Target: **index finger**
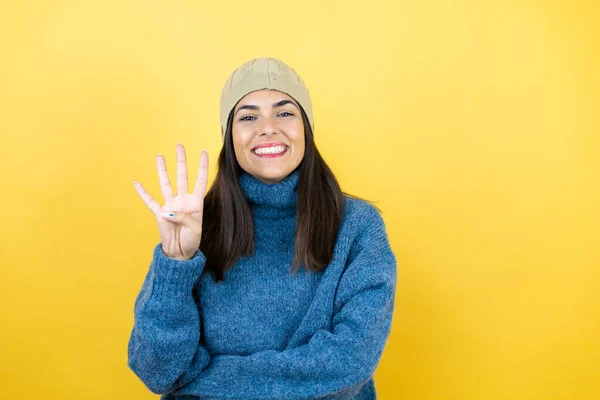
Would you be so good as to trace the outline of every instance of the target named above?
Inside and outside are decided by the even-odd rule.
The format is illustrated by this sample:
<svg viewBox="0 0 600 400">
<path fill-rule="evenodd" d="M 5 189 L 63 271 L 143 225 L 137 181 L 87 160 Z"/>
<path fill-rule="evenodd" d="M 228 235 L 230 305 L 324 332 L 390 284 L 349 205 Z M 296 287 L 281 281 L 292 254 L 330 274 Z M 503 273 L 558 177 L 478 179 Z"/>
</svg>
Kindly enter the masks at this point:
<svg viewBox="0 0 600 400">
<path fill-rule="evenodd" d="M 206 192 L 208 176 L 208 155 L 207 150 L 203 149 L 200 156 L 200 162 L 197 179 L 195 185 L 193 192 L 193 196 L 198 198 L 203 199 Z"/>
</svg>

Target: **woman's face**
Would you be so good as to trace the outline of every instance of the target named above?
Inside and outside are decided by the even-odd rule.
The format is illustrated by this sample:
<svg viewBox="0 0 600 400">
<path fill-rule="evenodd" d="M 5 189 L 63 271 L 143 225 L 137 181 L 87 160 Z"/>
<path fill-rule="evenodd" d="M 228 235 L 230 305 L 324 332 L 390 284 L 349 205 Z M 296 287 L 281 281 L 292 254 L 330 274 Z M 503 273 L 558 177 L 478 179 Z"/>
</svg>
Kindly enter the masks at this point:
<svg viewBox="0 0 600 400">
<path fill-rule="evenodd" d="M 305 153 L 304 127 L 299 105 L 293 98 L 282 92 L 274 90 L 260 90 L 249 93 L 241 99 L 234 108 L 232 131 L 233 143 L 237 161 L 244 170 L 264 183 L 270 184 L 278 182 L 288 176 L 301 162 Z"/>
</svg>

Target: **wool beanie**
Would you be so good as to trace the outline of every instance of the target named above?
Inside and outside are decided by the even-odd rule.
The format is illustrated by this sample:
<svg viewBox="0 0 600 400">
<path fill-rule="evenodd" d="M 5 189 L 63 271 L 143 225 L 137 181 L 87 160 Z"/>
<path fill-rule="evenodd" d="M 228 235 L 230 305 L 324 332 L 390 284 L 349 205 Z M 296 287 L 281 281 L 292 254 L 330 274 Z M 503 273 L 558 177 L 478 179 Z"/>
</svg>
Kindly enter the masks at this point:
<svg viewBox="0 0 600 400">
<path fill-rule="evenodd" d="M 224 140 L 227 124 L 228 116 L 239 100 L 249 93 L 257 90 L 266 89 L 277 90 L 286 93 L 296 101 L 304 110 L 308 118 L 311 128 L 314 134 L 314 126 L 311 101 L 308 90 L 300 76 L 290 67 L 282 61 L 274 58 L 260 57 L 246 62 L 236 69 L 227 79 L 222 90 L 220 102 L 220 119 L 222 131 L 222 140 Z"/>
</svg>

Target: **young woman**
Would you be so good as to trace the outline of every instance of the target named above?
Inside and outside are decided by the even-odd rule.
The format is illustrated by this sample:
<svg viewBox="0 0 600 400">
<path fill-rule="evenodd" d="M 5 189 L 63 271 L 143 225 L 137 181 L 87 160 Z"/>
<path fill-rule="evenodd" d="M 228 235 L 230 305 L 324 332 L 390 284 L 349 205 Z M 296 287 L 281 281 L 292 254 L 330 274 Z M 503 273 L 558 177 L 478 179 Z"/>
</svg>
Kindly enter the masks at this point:
<svg viewBox="0 0 600 400">
<path fill-rule="evenodd" d="M 278 59 L 258 58 L 244 63 L 227 79 L 221 94 L 221 121 L 223 141 L 216 179 L 207 194 L 208 155 L 202 150 L 198 176 L 193 192 L 189 195 L 185 151 L 182 145 L 177 146 L 177 196 L 172 190 L 162 155 L 157 156 L 158 175 L 165 204 L 161 207 L 137 182 L 133 185 L 157 220 L 161 242 L 155 246 L 150 267 L 134 307 L 134 324 L 128 346 L 128 365 L 150 390 L 166 399 L 376 399 L 373 376 L 391 329 L 396 283 L 396 259 L 389 243 L 384 222 L 378 210 L 368 202 L 342 192 L 334 176 L 315 147 L 312 108 L 308 91 L 302 79 L 287 65 Z"/>
</svg>

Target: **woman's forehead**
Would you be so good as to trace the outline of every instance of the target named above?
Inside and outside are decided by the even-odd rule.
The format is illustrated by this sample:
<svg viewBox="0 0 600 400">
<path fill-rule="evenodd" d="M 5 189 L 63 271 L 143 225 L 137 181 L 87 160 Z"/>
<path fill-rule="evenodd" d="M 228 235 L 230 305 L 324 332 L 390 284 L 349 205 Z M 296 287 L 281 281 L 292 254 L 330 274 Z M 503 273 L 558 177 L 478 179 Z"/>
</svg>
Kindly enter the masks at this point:
<svg viewBox="0 0 600 400">
<path fill-rule="evenodd" d="M 293 101 L 295 105 L 297 103 L 292 97 L 285 93 L 274 89 L 262 89 L 256 91 L 250 92 L 240 99 L 236 105 L 236 109 L 241 106 L 247 104 L 260 105 L 263 103 L 268 104 L 275 103 L 281 100 L 287 99 Z"/>
</svg>

